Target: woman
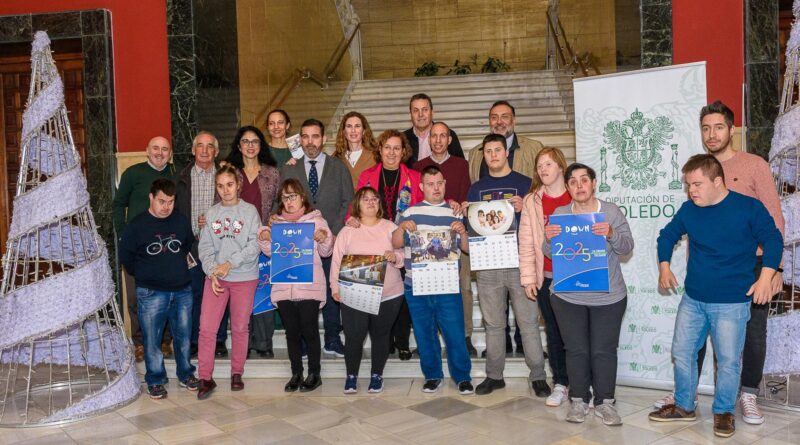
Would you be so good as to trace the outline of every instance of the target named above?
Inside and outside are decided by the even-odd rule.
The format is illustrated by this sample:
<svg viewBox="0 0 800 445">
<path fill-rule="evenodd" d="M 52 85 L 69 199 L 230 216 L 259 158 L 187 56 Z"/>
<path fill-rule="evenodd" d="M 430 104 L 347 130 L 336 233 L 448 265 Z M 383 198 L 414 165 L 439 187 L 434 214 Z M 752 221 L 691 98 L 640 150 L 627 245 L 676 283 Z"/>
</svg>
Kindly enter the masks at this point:
<svg viewBox="0 0 800 445">
<path fill-rule="evenodd" d="M 266 125 L 267 130 L 270 135 L 270 142 L 267 146 L 270 152 L 275 159 L 279 167 L 283 165 L 293 157 L 286 141 L 287 133 L 291 125 L 291 121 L 287 112 L 281 109 L 274 109 L 268 113 Z"/>
<path fill-rule="evenodd" d="M 259 129 L 251 126 L 246 126 L 239 129 L 231 145 L 231 151 L 225 162 L 236 168 L 240 175 L 242 184 L 240 198 L 256 208 L 262 225 L 266 225 L 273 205 L 276 200 L 280 177 L 275 160 L 271 154 L 263 134 Z M 274 311 L 252 316 L 249 349 L 254 350 L 261 358 L 274 358 L 272 339 L 275 327 Z"/>
<path fill-rule="evenodd" d="M 262 227 L 259 231 L 258 244 L 265 255 L 271 256 L 271 230 L 279 227 L 283 223 L 301 223 L 306 222 L 314 224 L 313 284 L 273 284 L 271 291 L 272 302 L 277 305 L 285 329 L 288 353 L 291 363 L 292 377 L 285 387 L 286 392 L 300 391 L 305 392 L 314 390 L 322 384 L 320 375 L 321 367 L 320 363 L 321 353 L 318 320 L 320 308 L 326 303 L 326 284 L 321 258 L 331 255 L 334 242 L 334 237 L 320 211 L 313 208 L 303 187 L 297 179 L 287 179 L 280 187 L 280 204 L 271 227 Z M 303 381 L 303 370 L 301 336 L 307 346 L 308 364 L 308 377 Z"/>
<path fill-rule="evenodd" d="M 405 164 L 412 154 L 412 150 L 404 134 L 396 130 L 386 130 L 380 136 L 378 140 L 379 151 L 376 152 L 376 165 L 365 170 L 360 176 L 356 190 L 369 186 L 377 190 L 384 210 L 383 218 L 393 221 L 410 206 L 420 202 L 424 199 L 420 186 L 420 174 L 408 168 Z M 409 345 L 409 341 L 411 326 L 411 320 L 407 305 L 404 300 L 397 319 L 393 328 L 391 350 L 397 348 L 399 360 L 409 360 L 412 356 Z"/>
<path fill-rule="evenodd" d="M 200 384 L 197 399 L 206 399 L 217 385 L 213 380 L 214 358 L 217 332 L 223 315 L 229 302 L 232 339 L 231 366 L 231 391 L 238 391 L 244 388 L 242 377 L 247 352 L 248 334 L 248 325 L 253 306 L 253 298 L 258 281 L 258 265 L 259 247 L 257 243 L 257 231 L 262 223 L 254 206 L 238 198 L 242 186 L 241 179 L 234 167 L 226 165 L 219 168 L 215 175 L 215 186 L 221 200 L 206 212 L 206 223 L 201 232 L 198 248 L 198 255 L 206 276 L 201 310 L 198 352 Z"/>
<path fill-rule="evenodd" d="M 530 192 L 524 197 L 519 230 L 519 254 L 521 282 L 529 299 L 537 301 L 545 324 L 548 358 L 553 375 L 554 389 L 546 401 L 547 406 L 559 406 L 567 396 L 568 379 L 564 346 L 551 304 L 550 286 L 552 282 L 552 260 L 543 255 L 544 228 L 555 209 L 571 203 L 571 198 L 566 189 L 564 175 L 567 165 L 563 154 L 558 148 L 545 147 L 535 157 L 536 168 Z"/>
<path fill-rule="evenodd" d="M 367 119 L 360 113 L 353 111 L 344 115 L 340 124 L 337 134 L 335 149 L 333 156 L 339 158 L 348 168 L 355 188 L 362 172 L 376 164 L 375 157 L 376 143 Z"/>
<path fill-rule="evenodd" d="M 622 421 L 614 406 L 617 368 L 617 350 L 622 320 L 627 304 L 627 291 L 620 266 L 620 257 L 630 254 L 635 246 L 627 219 L 615 204 L 595 198 L 596 176 L 595 171 L 586 165 L 574 163 L 565 170 L 564 178 L 573 202 L 569 205 L 558 207 L 552 214 L 604 213 L 605 221 L 592 224 L 591 230 L 593 234 L 605 237 L 608 262 L 609 292 L 554 292 L 551 284 L 552 299 L 551 303 L 558 325 L 564 328 L 561 332 L 566 351 L 566 360 L 571 406 L 566 417 L 566 421 L 579 423 L 584 421 L 589 409 L 590 385 L 594 392 L 595 413 L 607 425 L 621 425 Z M 561 232 L 562 228 L 556 224 L 547 224 L 543 230 L 547 241 L 543 247 L 544 255 L 551 256 L 551 240 Z"/>
<path fill-rule="evenodd" d="M 398 314 L 403 302 L 402 296 L 404 291 L 400 270 L 403 266 L 403 249 L 392 249 L 392 232 L 398 227 L 394 223 L 382 218 L 383 214 L 378 193 L 371 187 L 364 187 L 356 192 L 352 206 L 352 216 L 360 220 L 360 226 L 356 228 L 345 226 L 338 234 L 333 252 L 330 280 L 331 291 L 335 300 L 342 303 L 338 281 L 342 257 L 346 255 L 383 255 L 387 262 L 379 313 L 375 315 L 351 308 L 345 304 L 341 305 L 342 323 L 346 339 L 345 345 L 346 379 L 344 389 L 345 395 L 358 392 L 357 382 L 364 342 L 369 332 L 372 347 L 371 356 L 371 375 L 368 393 L 380 393 L 383 389 L 383 370 L 389 354 L 389 343 L 392 326 Z"/>
</svg>

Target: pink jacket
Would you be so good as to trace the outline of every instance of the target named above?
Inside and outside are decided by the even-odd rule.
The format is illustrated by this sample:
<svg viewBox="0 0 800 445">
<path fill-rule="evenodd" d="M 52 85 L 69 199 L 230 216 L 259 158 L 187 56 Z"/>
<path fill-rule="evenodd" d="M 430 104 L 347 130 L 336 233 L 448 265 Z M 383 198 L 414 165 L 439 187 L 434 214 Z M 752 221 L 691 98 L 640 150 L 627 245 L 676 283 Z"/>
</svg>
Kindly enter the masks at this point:
<svg viewBox="0 0 800 445">
<path fill-rule="evenodd" d="M 420 187 L 421 178 L 420 173 L 409 168 L 404 164 L 401 163 L 399 185 L 401 195 L 398 197 L 397 204 L 394 214 L 398 215 L 407 208 L 423 200 L 424 196 Z M 380 182 L 382 163 L 378 164 L 363 171 L 359 179 L 356 187 L 356 191 L 367 185 L 377 190 L 380 195 L 381 190 L 378 190 Z M 409 189 L 410 194 L 406 197 L 401 193 L 404 188 Z"/>
<path fill-rule="evenodd" d="M 320 300 L 320 307 L 324 306 L 326 299 L 326 280 L 322 266 L 321 257 L 326 257 L 332 254 L 335 238 L 319 210 L 315 210 L 302 216 L 297 222 L 314 222 L 316 231 L 322 228 L 327 234 L 326 239 L 319 243 L 315 241 L 315 253 L 313 261 L 313 284 L 276 284 L 272 286 L 271 297 L 273 303 L 283 300 Z M 259 238 L 258 242 L 262 252 L 267 256 L 271 256 L 271 242 L 263 241 Z M 259 236 L 263 231 L 272 229 L 268 227 L 261 227 L 258 231 Z M 279 215 L 276 222 L 289 222 Z"/>
<path fill-rule="evenodd" d="M 545 239 L 544 232 L 544 214 L 542 204 L 543 187 L 536 191 L 528 194 L 524 198 L 518 235 L 519 249 L 519 267 L 522 287 L 534 283 L 540 289 L 544 278 L 543 274 L 544 258 L 542 246 Z"/>
</svg>

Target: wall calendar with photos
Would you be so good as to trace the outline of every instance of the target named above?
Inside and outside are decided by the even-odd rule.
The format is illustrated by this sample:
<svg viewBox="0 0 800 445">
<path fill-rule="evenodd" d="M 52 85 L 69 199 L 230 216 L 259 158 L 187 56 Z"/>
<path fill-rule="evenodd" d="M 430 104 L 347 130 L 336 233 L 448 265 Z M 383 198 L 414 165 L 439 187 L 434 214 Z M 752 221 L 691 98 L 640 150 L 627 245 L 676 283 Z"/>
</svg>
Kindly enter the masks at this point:
<svg viewBox="0 0 800 445">
<path fill-rule="evenodd" d="M 347 255 L 342 258 L 338 280 L 339 286 L 339 292 L 343 304 L 354 309 L 371 314 L 378 314 L 380 307 L 383 291 L 383 286 L 387 264 L 384 255 Z"/>
<path fill-rule="evenodd" d="M 470 203 L 467 215 L 468 225 L 470 257 L 470 266 L 472 271 L 497 269 L 518 268 L 519 264 L 516 225 L 514 208 L 508 200 L 494 200 Z"/>
<path fill-rule="evenodd" d="M 420 230 L 409 233 L 410 251 L 412 262 L 412 279 L 414 295 L 436 295 L 460 293 L 458 260 L 459 256 L 458 239 L 454 231 L 447 229 L 442 230 Z"/>
</svg>

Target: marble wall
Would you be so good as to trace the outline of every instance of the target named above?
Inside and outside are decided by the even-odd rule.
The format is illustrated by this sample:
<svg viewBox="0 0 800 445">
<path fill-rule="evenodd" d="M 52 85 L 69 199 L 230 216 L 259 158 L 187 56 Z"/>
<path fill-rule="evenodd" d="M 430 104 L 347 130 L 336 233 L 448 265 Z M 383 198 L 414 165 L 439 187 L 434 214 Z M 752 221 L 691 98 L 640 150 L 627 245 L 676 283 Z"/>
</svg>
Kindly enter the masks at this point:
<svg viewBox="0 0 800 445">
<path fill-rule="evenodd" d="M 648 68 L 672 65 L 672 0 L 641 0 L 640 6 L 641 10 L 641 68 Z"/>
<path fill-rule="evenodd" d="M 173 148 L 173 160 L 179 168 L 190 161 L 192 140 L 198 130 L 196 113 L 197 93 L 195 55 L 195 33 L 193 23 L 194 2 L 190 0 L 167 0 L 167 27 L 169 70 L 172 138 Z"/>
<path fill-rule="evenodd" d="M 780 97 L 779 74 L 778 3 L 773 0 L 745 0 L 745 81 L 747 85 L 745 101 L 746 117 L 743 121 L 747 128 L 747 150 L 767 158 L 774 129 L 774 122 L 777 117 Z"/>
</svg>

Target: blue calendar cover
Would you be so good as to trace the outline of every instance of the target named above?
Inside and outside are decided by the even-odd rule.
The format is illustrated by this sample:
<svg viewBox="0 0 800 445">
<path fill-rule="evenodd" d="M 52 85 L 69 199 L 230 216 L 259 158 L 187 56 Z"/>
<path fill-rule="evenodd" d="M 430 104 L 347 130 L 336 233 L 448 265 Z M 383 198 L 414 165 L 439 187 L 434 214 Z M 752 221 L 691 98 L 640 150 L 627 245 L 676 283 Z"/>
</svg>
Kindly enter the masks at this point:
<svg viewBox="0 0 800 445">
<path fill-rule="evenodd" d="M 314 233 L 315 227 L 314 223 L 277 223 L 272 226 L 272 247 L 270 284 L 308 284 L 313 283 Z"/>
<path fill-rule="evenodd" d="M 271 311 L 276 309 L 271 300 L 271 290 L 270 277 L 271 261 L 269 257 L 261 253 L 258 260 L 259 274 L 259 280 L 254 297 L 254 302 L 252 314 L 255 315 L 266 312 Z"/>
<path fill-rule="evenodd" d="M 554 292 L 607 292 L 609 288 L 608 263 L 605 237 L 593 234 L 590 227 L 595 223 L 605 221 L 604 213 L 588 213 L 572 215 L 550 215 L 549 224 L 559 224 L 562 228 L 562 232 L 551 240 L 553 270 Z"/>
</svg>

